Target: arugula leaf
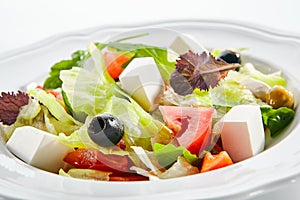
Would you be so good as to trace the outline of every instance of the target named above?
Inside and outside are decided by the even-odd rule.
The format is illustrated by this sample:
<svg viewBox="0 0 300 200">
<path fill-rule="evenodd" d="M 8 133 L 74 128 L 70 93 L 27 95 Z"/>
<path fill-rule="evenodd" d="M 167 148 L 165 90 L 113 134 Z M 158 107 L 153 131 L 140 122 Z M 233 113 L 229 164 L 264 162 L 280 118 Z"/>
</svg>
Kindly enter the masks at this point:
<svg viewBox="0 0 300 200">
<path fill-rule="evenodd" d="M 224 61 L 220 60 L 216 60 L 211 54 L 204 52 L 200 55 L 189 50 L 186 54 L 180 55 L 180 59 L 177 61 L 176 68 L 174 72 L 171 76 L 170 83 L 175 92 L 179 94 L 184 95 L 191 94 L 195 88 L 199 88 L 203 90 L 207 90 L 214 87 L 218 85 L 219 81 L 224 78 L 227 74 L 229 70 L 237 68 L 241 65 L 237 64 L 229 64 Z"/>
</svg>

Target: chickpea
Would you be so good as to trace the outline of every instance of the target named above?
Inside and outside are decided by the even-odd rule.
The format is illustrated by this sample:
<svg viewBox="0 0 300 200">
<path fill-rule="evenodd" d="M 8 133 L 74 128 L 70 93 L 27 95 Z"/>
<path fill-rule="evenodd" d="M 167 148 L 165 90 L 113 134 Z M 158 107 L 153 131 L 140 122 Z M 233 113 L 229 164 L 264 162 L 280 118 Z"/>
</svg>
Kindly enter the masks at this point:
<svg viewBox="0 0 300 200">
<path fill-rule="evenodd" d="M 293 108 L 294 106 L 294 99 L 293 94 L 281 86 L 273 86 L 268 92 L 266 100 L 266 103 L 276 109 L 280 107 L 284 107 Z"/>
</svg>

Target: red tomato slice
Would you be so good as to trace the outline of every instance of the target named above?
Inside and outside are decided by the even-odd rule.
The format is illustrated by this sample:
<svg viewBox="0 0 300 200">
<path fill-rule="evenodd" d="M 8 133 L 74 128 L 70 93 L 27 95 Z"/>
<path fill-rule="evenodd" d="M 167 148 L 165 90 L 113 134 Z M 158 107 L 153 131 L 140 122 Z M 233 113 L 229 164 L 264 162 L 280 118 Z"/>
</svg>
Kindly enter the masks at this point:
<svg viewBox="0 0 300 200">
<path fill-rule="evenodd" d="M 104 60 L 107 67 L 107 70 L 109 74 L 110 74 L 112 78 L 117 79 L 122 72 L 123 72 L 124 68 L 123 69 L 123 64 L 129 61 L 130 61 L 131 57 L 126 55 L 114 52 L 104 52 Z"/>
<path fill-rule="evenodd" d="M 211 133 L 212 119 L 213 109 L 204 107 L 199 108 L 189 107 L 165 106 L 160 106 L 159 108 L 163 116 L 164 120 L 169 128 L 175 132 L 175 138 L 180 146 L 184 146 L 192 153 L 197 155 L 203 150 L 208 148 L 210 143 L 211 137 Z"/>
<path fill-rule="evenodd" d="M 64 161 L 76 168 L 87 169 L 93 169 L 110 172 L 117 173 L 131 172 L 129 168 L 132 166 L 132 163 L 128 156 L 124 156 L 109 154 L 105 154 L 95 149 L 78 149 L 74 151 L 69 153 L 65 156 Z"/>
<path fill-rule="evenodd" d="M 213 155 L 209 152 L 207 152 L 203 160 L 201 171 L 201 173 L 221 168 L 227 166 L 232 165 L 233 163 L 230 157 L 226 151 L 222 151 L 218 154 Z"/>
</svg>

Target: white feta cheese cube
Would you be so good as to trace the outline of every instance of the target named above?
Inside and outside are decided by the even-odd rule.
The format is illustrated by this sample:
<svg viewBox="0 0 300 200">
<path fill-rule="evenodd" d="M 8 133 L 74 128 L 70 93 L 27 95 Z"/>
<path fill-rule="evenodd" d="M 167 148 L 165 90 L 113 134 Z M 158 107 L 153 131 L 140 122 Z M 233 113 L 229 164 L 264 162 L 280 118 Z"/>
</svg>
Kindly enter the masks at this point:
<svg viewBox="0 0 300 200">
<path fill-rule="evenodd" d="M 174 41 L 173 41 L 169 47 L 172 50 L 176 53 L 180 55 L 181 54 L 187 53 L 190 49 L 191 50 L 196 53 L 201 53 L 204 51 L 208 51 L 204 48 L 190 36 L 184 35 L 179 35 L 181 36 L 177 36 Z"/>
<path fill-rule="evenodd" d="M 152 57 L 145 57 L 141 58 L 135 58 L 130 62 L 122 73 L 119 78 L 122 88 L 134 99 L 147 111 L 151 111 L 155 109 L 158 105 L 160 98 L 163 93 L 164 89 L 164 82 L 158 69 L 157 65 Z"/>
<path fill-rule="evenodd" d="M 223 118 L 220 123 L 222 144 L 225 151 L 227 151 L 230 156 L 234 162 L 238 162 L 251 157 L 263 151 L 265 142 L 265 136 L 260 107 L 255 105 L 239 105 L 233 107 Z"/>
<path fill-rule="evenodd" d="M 57 136 L 53 135 L 49 133 L 30 126 L 23 126 L 25 127 L 20 127 L 16 129 L 6 144 L 7 147 L 12 153 L 25 162 L 31 165 L 44 170 L 56 173 L 59 169 L 64 167 L 65 163 L 64 164 L 63 159 L 67 153 L 72 151 L 72 148 L 65 145 L 56 140 Z"/>
</svg>

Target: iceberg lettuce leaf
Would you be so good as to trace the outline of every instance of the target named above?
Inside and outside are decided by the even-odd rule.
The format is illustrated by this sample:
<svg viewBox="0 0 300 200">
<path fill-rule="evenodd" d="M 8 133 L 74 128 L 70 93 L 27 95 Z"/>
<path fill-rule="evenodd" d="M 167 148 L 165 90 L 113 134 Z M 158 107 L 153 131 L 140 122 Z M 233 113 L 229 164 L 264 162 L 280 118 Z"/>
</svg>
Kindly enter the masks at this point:
<svg viewBox="0 0 300 200">
<path fill-rule="evenodd" d="M 246 63 L 243 67 L 241 67 L 239 72 L 242 74 L 247 75 L 253 78 L 261 81 L 267 84 L 271 87 L 275 86 L 276 85 L 284 86 L 286 85 L 286 81 L 282 76 L 282 75 L 281 71 L 276 72 L 269 74 L 265 74 L 259 71 L 250 63 Z"/>
<path fill-rule="evenodd" d="M 125 129 L 125 135 L 124 140 L 127 146 L 135 145 L 144 147 L 146 149 L 152 149 L 152 140 L 158 141 L 162 143 L 165 143 L 169 141 L 171 137 L 171 131 L 166 128 L 164 124 L 156 120 L 128 95 L 119 88 L 112 78 L 108 75 L 102 59 L 100 50 L 91 44 L 89 48 L 92 57 L 95 62 L 88 69 L 75 67 L 70 70 L 61 71 L 60 77 L 63 82 L 62 89 L 75 118 L 78 116 L 85 116 L 92 117 L 98 114 L 106 112 L 116 116 L 118 118 L 124 123 Z M 83 121 L 86 119 L 81 119 L 79 120 Z"/>
<path fill-rule="evenodd" d="M 213 105 L 217 106 L 228 107 L 232 107 L 236 105 L 245 104 L 254 104 L 258 105 L 263 104 L 263 102 L 255 97 L 250 90 L 246 88 L 243 84 L 241 84 L 242 81 L 248 78 L 247 76 L 238 72 L 232 71 L 230 71 L 225 79 L 221 80 L 218 86 L 214 88 L 213 88 L 209 91 L 210 93 L 211 100 Z"/>
</svg>

